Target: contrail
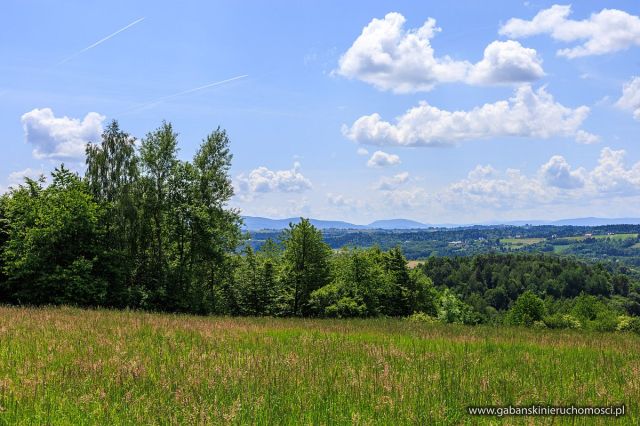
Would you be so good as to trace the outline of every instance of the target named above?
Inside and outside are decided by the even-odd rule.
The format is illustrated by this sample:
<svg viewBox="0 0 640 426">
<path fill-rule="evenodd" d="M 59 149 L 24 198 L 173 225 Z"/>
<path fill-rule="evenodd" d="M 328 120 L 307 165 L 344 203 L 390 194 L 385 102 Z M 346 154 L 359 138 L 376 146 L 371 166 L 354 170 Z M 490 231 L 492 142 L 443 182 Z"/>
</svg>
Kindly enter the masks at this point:
<svg viewBox="0 0 640 426">
<path fill-rule="evenodd" d="M 122 28 L 111 34 L 98 41 L 83 49 L 64 59 L 55 65 L 60 65 L 85 52 L 99 45 L 131 27 L 146 19 L 143 17 L 136 20 Z"/>
<path fill-rule="evenodd" d="M 195 92 L 207 88 L 219 85 L 230 82 L 236 80 L 248 77 L 248 75 L 242 75 L 234 77 L 217 82 L 209 83 L 205 85 L 190 89 L 170 95 L 163 97 L 149 103 L 154 103 L 162 101 L 171 98 L 190 93 Z"/>
<path fill-rule="evenodd" d="M 121 113 L 122 114 L 135 110 L 142 109 L 172 98 L 191 93 L 230 82 L 248 77 L 248 75 L 242 75 L 223 80 L 206 84 L 198 87 L 186 90 L 180 92 L 165 96 L 149 102 L 130 108 L 126 110 Z"/>
</svg>

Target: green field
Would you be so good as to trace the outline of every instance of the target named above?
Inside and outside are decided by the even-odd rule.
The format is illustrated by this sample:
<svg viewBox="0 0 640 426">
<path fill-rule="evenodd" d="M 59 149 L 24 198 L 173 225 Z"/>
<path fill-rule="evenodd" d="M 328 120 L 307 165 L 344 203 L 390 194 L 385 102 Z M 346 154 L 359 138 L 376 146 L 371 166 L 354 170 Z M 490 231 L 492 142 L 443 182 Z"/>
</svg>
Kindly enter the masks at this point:
<svg viewBox="0 0 640 426">
<path fill-rule="evenodd" d="M 543 242 L 547 240 L 546 238 L 500 238 L 500 243 L 511 249 L 518 249 Z M 586 241 L 587 237 L 583 235 L 574 236 L 557 238 L 556 241 L 564 241 L 568 244 L 560 245 L 554 245 L 554 253 L 560 254 L 569 249 L 570 244 Z M 638 234 L 634 233 L 619 233 L 621 234 L 603 235 L 594 235 L 592 238 L 600 240 L 606 239 L 615 240 L 619 240 L 634 239 L 638 237 Z M 632 248 L 640 248 L 640 243 L 636 243 Z"/>
<path fill-rule="evenodd" d="M 29 309 L 0 307 L 0 424 L 440 424 L 496 424 L 497 417 L 470 417 L 465 410 L 468 405 L 549 404 L 608 405 L 626 403 L 627 415 L 616 420 L 619 425 L 640 423 L 640 337 L 626 334 L 460 326 L 408 322 L 404 320 L 319 320 L 252 318 L 219 318 L 109 311 L 88 311 L 66 308 Z M 606 424 L 613 419 L 601 417 L 538 417 L 535 424 Z M 534 418 L 506 417 L 506 424 L 533 424 Z"/>
<path fill-rule="evenodd" d="M 518 248 L 539 243 L 545 240 L 545 238 L 504 238 L 499 241 L 503 244 L 509 246 L 512 248 Z"/>
<path fill-rule="evenodd" d="M 593 237 L 597 239 L 608 238 L 615 240 L 621 240 L 633 238 L 637 238 L 639 234 L 633 233 L 620 233 L 622 234 L 604 235 L 597 235 Z"/>
<path fill-rule="evenodd" d="M 595 235 L 591 238 L 598 239 L 624 240 L 626 239 L 637 238 L 639 234 L 633 233 L 619 233 L 621 234 L 603 235 Z M 583 235 L 579 235 L 581 236 L 563 237 L 557 240 L 578 241 L 583 241 L 587 239 L 587 237 Z"/>
</svg>

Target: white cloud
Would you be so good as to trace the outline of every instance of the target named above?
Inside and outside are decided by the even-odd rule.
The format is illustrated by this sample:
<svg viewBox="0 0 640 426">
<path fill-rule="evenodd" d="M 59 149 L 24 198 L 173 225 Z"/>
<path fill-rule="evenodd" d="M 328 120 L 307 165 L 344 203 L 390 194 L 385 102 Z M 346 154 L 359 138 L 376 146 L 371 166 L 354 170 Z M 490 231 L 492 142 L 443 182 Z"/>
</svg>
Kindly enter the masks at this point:
<svg viewBox="0 0 640 426">
<path fill-rule="evenodd" d="M 436 57 L 430 41 L 441 29 L 437 27 L 434 19 L 430 18 L 418 29 L 404 29 L 405 17 L 399 13 L 389 13 L 382 19 L 373 19 L 362 31 L 360 35 L 340 59 L 336 73 L 345 77 L 359 79 L 372 85 L 381 90 L 391 90 L 397 93 L 407 93 L 431 90 L 437 83 L 456 82 L 483 85 L 530 82 L 543 76 L 542 62 L 534 49 L 525 48 L 515 41 L 495 41 L 488 45 L 484 53 L 484 58 L 475 65 L 467 61 L 454 60 L 448 56 Z"/>
<path fill-rule="evenodd" d="M 567 189 L 578 188 L 583 187 L 585 183 L 585 173 L 584 169 L 573 170 L 563 156 L 555 155 L 546 163 L 540 168 L 540 172 L 545 182 L 549 185 L 555 187 Z"/>
<path fill-rule="evenodd" d="M 375 186 L 375 189 L 386 191 L 393 190 L 397 188 L 408 181 L 409 177 L 409 172 L 402 172 L 390 177 L 382 177 L 379 181 Z"/>
<path fill-rule="evenodd" d="M 489 165 L 483 166 L 478 164 L 473 170 L 468 173 L 468 178 L 472 180 L 478 180 L 493 176 L 497 173 L 493 167 Z"/>
<path fill-rule="evenodd" d="M 326 193 L 327 201 L 330 206 L 343 210 L 352 211 L 357 211 L 362 209 L 366 207 L 366 203 L 361 200 L 357 200 L 343 195 L 342 194 Z"/>
<path fill-rule="evenodd" d="M 425 189 L 418 187 L 412 187 L 414 188 L 398 189 L 384 192 L 385 205 L 399 206 L 405 209 L 419 208 L 424 207 L 430 198 L 430 194 Z"/>
<path fill-rule="evenodd" d="M 566 19 L 571 13 L 571 5 L 553 5 L 552 7 L 542 10 L 531 20 L 512 18 L 499 30 L 500 34 L 515 38 L 527 37 L 542 34 L 548 34 L 555 40 L 567 43 L 578 41 L 582 43 L 574 47 L 557 50 L 557 54 L 569 58 L 598 55 L 624 50 L 634 46 L 640 46 L 640 18 L 621 10 L 613 9 L 604 9 L 597 13 L 593 13 L 588 19 L 580 20 Z"/>
<path fill-rule="evenodd" d="M 345 207 L 349 205 L 351 200 L 347 198 L 340 194 L 327 193 L 327 200 L 329 204 L 335 207 Z"/>
<path fill-rule="evenodd" d="M 509 168 L 503 174 L 494 170 L 489 174 L 482 176 L 470 173 L 469 178 L 453 183 L 437 195 L 437 199 L 453 204 L 459 203 L 508 208 L 528 207 L 533 205 L 593 200 L 598 198 L 635 196 L 640 194 L 640 162 L 628 168 L 624 163 L 625 151 L 605 147 L 601 151 L 597 166 L 589 171 L 581 167 L 573 169 L 563 156 L 555 155 L 540 167 L 536 175 L 528 177 L 519 170 Z"/>
<path fill-rule="evenodd" d="M 594 144 L 599 142 L 600 141 L 600 137 L 596 135 L 590 133 L 583 130 L 578 130 L 575 135 L 575 138 L 576 142 L 583 144 Z"/>
<path fill-rule="evenodd" d="M 300 171 L 301 166 L 299 162 L 295 162 L 292 169 L 288 170 L 281 170 L 273 171 L 263 166 L 257 168 L 253 170 L 246 176 L 242 174 L 238 176 L 237 181 L 241 192 L 249 193 L 286 192 L 302 192 L 312 188 L 311 182 Z"/>
<path fill-rule="evenodd" d="M 240 198 L 238 199 L 246 202 L 241 204 L 236 204 L 236 207 L 241 209 L 243 215 L 276 218 L 307 217 L 312 216 L 311 204 L 308 198 L 301 196 L 298 198 L 286 198 L 286 195 L 275 196 L 278 199 L 262 199 L 260 203 L 250 202 L 252 200 Z"/>
<path fill-rule="evenodd" d="M 640 77 L 633 77 L 630 81 L 624 84 L 623 88 L 622 95 L 615 105 L 620 108 L 632 111 L 633 115 L 636 120 L 640 120 Z"/>
<path fill-rule="evenodd" d="M 510 41 L 495 41 L 488 45 L 484 52 L 484 58 L 479 62 L 470 68 L 467 79 L 469 83 L 481 85 L 510 84 L 535 81 L 545 75 L 542 66 L 542 60 L 539 58 L 535 49 L 525 48 L 516 41 L 508 40 Z"/>
<path fill-rule="evenodd" d="M 84 157 L 86 144 L 92 141 L 99 141 L 102 133 L 102 124 L 106 117 L 95 112 L 89 112 L 83 120 L 66 117 L 55 117 L 53 111 L 49 108 L 35 109 L 22 115 L 21 119 L 25 135 L 26 142 L 34 146 L 33 153 L 34 157 L 40 159 L 67 160 L 65 159 L 77 160 Z"/>
<path fill-rule="evenodd" d="M 542 201 L 551 195 L 545 189 L 543 184 L 535 179 L 531 179 L 522 174 L 520 170 L 514 169 L 508 169 L 503 173 L 493 170 L 491 174 L 478 178 L 472 171 L 467 178 L 450 184 L 446 189 L 436 194 L 433 201 L 444 204 L 450 207 L 461 206 L 469 207 L 473 206 L 492 207 L 497 209 L 510 208 L 518 208 Z"/>
<path fill-rule="evenodd" d="M 359 147 L 357 150 L 357 154 L 363 156 L 365 156 L 369 154 L 369 151 L 366 149 L 362 147 Z"/>
<path fill-rule="evenodd" d="M 640 161 L 630 168 L 625 167 L 624 160 L 626 153 L 624 150 L 613 150 L 607 147 L 602 150 L 602 151 L 597 165 L 588 177 L 593 191 L 600 193 L 606 193 L 622 195 L 636 194 L 640 192 Z"/>
<path fill-rule="evenodd" d="M 448 57 L 436 58 L 429 41 L 440 29 L 436 27 L 435 19 L 429 18 L 421 28 L 407 31 L 403 29 L 405 17 L 398 13 L 389 13 L 382 19 L 374 19 L 363 29 L 361 34 L 347 51 L 340 59 L 337 73 L 348 78 L 357 78 L 373 85 L 382 90 L 393 90 L 397 92 L 427 91 L 431 89 L 437 81 L 458 81 L 465 78 L 468 62 L 455 61 Z"/>
<path fill-rule="evenodd" d="M 363 212 L 369 210 L 369 206 L 365 200 L 348 197 L 342 194 L 336 194 L 330 192 L 326 194 L 327 198 L 326 208 L 322 213 L 318 212 L 318 214 L 327 217 L 335 217 L 335 212 L 339 211 L 342 216 L 343 220 L 349 220 L 344 216 L 358 215 Z"/>
<path fill-rule="evenodd" d="M 8 177 L 9 184 L 19 184 L 23 183 L 26 177 L 33 179 L 37 179 L 45 173 L 40 169 L 25 168 L 26 169 L 10 173 Z"/>
<path fill-rule="evenodd" d="M 400 164 L 400 157 L 394 154 L 390 154 L 382 151 L 375 151 L 367 163 L 367 167 L 380 167 L 391 166 Z"/>
<path fill-rule="evenodd" d="M 563 218 L 596 215 L 612 217 L 637 214 L 637 206 L 640 199 L 640 160 L 634 164 L 625 161 L 626 151 L 604 147 L 595 166 L 583 167 L 560 155 L 554 155 L 528 171 L 511 168 L 497 168 L 484 164 L 471 168 L 466 176 L 438 188 L 421 184 L 419 179 L 406 173 L 389 174 L 373 184 L 370 191 L 362 191 L 362 185 L 345 186 L 344 191 L 310 192 L 311 205 L 302 194 L 278 191 L 260 195 L 260 202 L 250 202 L 251 198 L 243 198 L 244 193 L 240 192 L 235 200 L 241 204 L 244 214 L 280 217 L 308 214 L 317 217 L 334 217 L 337 213 L 348 220 L 359 222 L 364 217 L 375 219 L 381 215 L 391 217 L 409 216 L 433 223 L 465 223 L 503 219 Z M 247 176 L 243 185 L 248 190 Z M 256 196 L 257 192 L 248 196 Z"/>
<path fill-rule="evenodd" d="M 9 174 L 6 180 L 6 185 L 7 186 L 0 184 L 0 195 L 8 192 L 11 188 L 15 188 L 19 185 L 24 183 L 26 177 L 36 180 L 45 173 L 40 169 L 27 168 L 19 171 L 15 171 Z"/>
<path fill-rule="evenodd" d="M 585 105 L 572 109 L 554 101 L 553 96 L 546 91 L 544 87 L 535 91 L 528 85 L 517 88 L 512 98 L 481 106 L 468 111 L 449 111 L 440 109 L 423 102 L 407 111 L 404 115 L 398 117 L 395 124 L 382 120 L 381 116 L 377 113 L 361 117 L 354 122 L 351 127 L 343 126 L 343 132 L 347 138 L 362 143 L 377 145 L 428 146 L 452 144 L 459 141 L 498 137 L 532 137 L 545 139 L 555 136 L 576 137 L 580 126 L 591 110 Z"/>
<path fill-rule="evenodd" d="M 431 192 L 419 187 L 390 189 L 384 192 L 384 206 L 393 206 L 424 211 L 440 211 L 445 217 L 455 212 L 484 212 L 495 218 L 501 210 L 512 212 L 520 210 L 540 211 L 551 207 L 562 210 L 580 205 L 589 206 L 617 201 L 624 204 L 623 200 L 640 196 L 640 162 L 628 167 L 624 164 L 625 151 L 608 148 L 602 148 L 597 166 L 590 170 L 581 167 L 573 168 L 564 157 L 557 155 L 553 156 L 534 173 L 528 175 L 517 169 L 497 170 L 490 166 L 479 165 L 469 172 L 466 178 L 453 182 L 441 189 Z M 472 221 L 478 221 L 477 217 L 472 216 Z"/>
</svg>

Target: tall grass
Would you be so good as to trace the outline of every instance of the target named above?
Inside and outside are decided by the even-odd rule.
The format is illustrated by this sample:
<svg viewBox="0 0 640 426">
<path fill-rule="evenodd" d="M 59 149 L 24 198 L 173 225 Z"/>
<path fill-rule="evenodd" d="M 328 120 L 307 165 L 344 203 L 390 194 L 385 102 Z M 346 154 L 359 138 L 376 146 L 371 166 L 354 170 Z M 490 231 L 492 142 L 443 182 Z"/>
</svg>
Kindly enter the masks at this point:
<svg viewBox="0 0 640 426">
<path fill-rule="evenodd" d="M 62 308 L 29 309 L 0 307 L 0 424 L 452 424 L 495 424 L 501 419 L 467 416 L 465 408 L 470 405 L 524 405 L 535 403 L 558 405 L 594 405 L 627 404 L 627 416 L 617 419 L 617 424 L 640 424 L 640 337 L 623 334 L 418 324 L 400 320 L 318 320 L 250 318 L 219 318 Z M 501 421 L 511 424 L 604 424 L 614 420 L 610 418 L 510 417 Z"/>
</svg>

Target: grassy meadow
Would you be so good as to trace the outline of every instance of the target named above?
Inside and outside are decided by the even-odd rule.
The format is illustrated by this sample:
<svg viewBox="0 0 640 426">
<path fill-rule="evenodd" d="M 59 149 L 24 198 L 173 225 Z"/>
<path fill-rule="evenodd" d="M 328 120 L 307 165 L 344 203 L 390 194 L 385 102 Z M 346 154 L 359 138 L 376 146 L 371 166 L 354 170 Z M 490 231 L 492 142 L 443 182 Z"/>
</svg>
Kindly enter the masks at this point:
<svg viewBox="0 0 640 426">
<path fill-rule="evenodd" d="M 503 244 L 508 246 L 513 249 L 517 248 L 521 248 L 530 245 L 536 244 L 546 240 L 544 238 L 504 238 L 499 241 Z"/>
<path fill-rule="evenodd" d="M 64 308 L 31 309 L 0 307 L 0 424 L 410 424 L 636 424 L 640 423 L 640 337 L 631 334 L 458 326 L 385 319 L 363 320 L 325 320 L 205 317 Z M 616 419 L 601 417 L 505 417 L 471 417 L 466 414 L 467 405 L 524 405 L 532 403 L 592 405 L 627 404 L 627 416 Z"/>
<path fill-rule="evenodd" d="M 597 240 L 618 240 L 635 239 L 639 235 L 635 233 L 619 233 L 621 234 L 601 235 L 595 235 L 591 237 L 588 237 L 584 235 L 557 238 L 556 240 L 558 241 L 579 242 L 584 241 L 589 238 L 593 238 Z M 547 240 L 546 238 L 503 238 L 499 241 L 510 248 L 515 249 L 540 243 Z"/>
</svg>

